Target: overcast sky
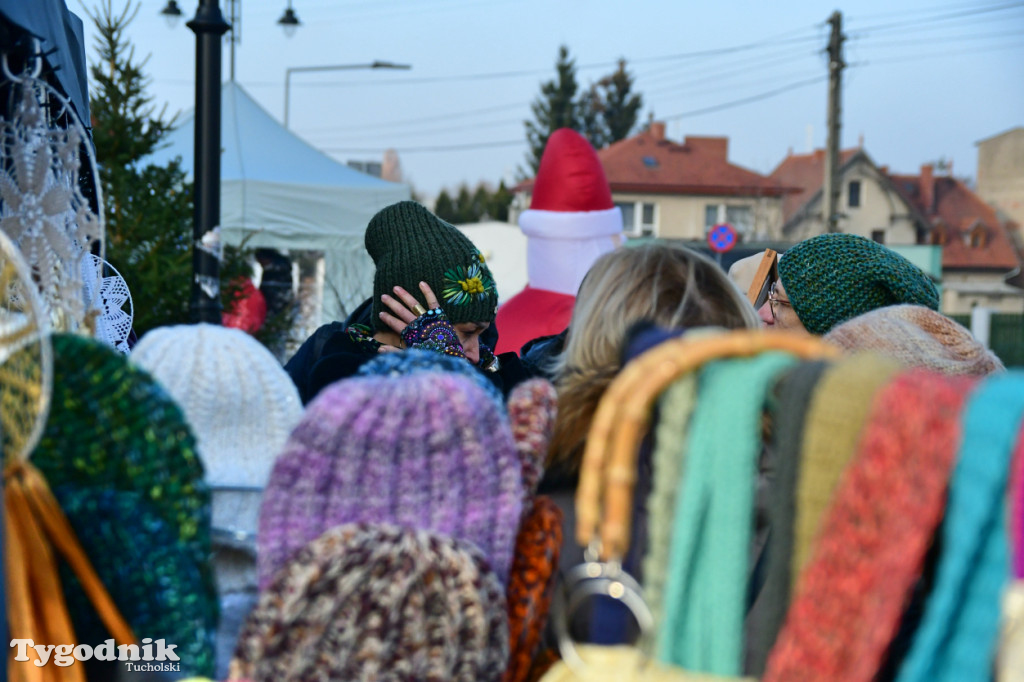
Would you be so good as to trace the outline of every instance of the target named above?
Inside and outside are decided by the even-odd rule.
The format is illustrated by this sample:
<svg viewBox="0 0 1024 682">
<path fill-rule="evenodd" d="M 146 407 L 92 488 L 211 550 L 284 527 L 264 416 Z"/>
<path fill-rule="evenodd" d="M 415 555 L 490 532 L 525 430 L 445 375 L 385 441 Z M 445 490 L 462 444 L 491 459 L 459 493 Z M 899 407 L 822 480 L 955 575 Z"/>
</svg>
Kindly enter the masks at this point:
<svg viewBox="0 0 1024 682">
<path fill-rule="evenodd" d="M 397 149 L 407 180 L 428 197 L 444 187 L 514 179 L 527 153 L 523 124 L 543 81 L 552 78 L 559 45 L 566 44 L 576 60 L 581 88 L 613 70 L 617 58 L 624 57 L 644 98 L 643 115 L 666 121 L 669 138 L 680 140 L 687 135 L 728 136 L 732 162 L 768 174 L 787 154 L 825 145 L 827 18 L 840 9 L 846 35 L 842 130 L 842 146 L 854 146 L 862 136 L 867 153 L 879 164 L 901 172 L 915 172 L 923 163 L 943 158 L 953 161 L 957 176 L 975 176 L 976 142 L 1024 123 L 1024 2 L 981 0 L 974 2 L 853 0 L 839 4 L 797 1 L 585 0 L 291 0 L 302 25 L 291 39 L 276 24 L 288 0 L 244 0 L 241 4 L 241 42 L 236 51 L 236 79 L 274 118 L 283 119 L 286 67 L 357 64 L 381 60 L 412 65 L 410 71 L 366 70 L 292 74 L 290 128 L 309 142 L 338 159 L 379 159 L 386 148 Z M 167 0 L 145 0 L 128 34 L 140 55 L 150 54 L 151 94 L 171 112 L 193 108 L 195 36 L 182 23 L 171 30 L 160 13 Z M 88 58 L 93 60 L 92 26 L 76 0 L 68 6 L 86 20 Z M 197 0 L 178 0 L 186 19 L 194 15 Z M 225 48 L 223 77 L 229 78 L 229 51 Z"/>
</svg>

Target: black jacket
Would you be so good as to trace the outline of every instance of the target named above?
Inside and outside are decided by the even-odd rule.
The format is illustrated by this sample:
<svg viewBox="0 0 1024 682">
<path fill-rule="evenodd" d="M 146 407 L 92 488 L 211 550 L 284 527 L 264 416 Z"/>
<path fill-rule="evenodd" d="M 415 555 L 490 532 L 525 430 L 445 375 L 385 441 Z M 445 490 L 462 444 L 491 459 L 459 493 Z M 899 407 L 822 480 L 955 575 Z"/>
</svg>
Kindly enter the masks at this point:
<svg viewBox="0 0 1024 682">
<path fill-rule="evenodd" d="M 321 327 L 308 338 L 284 367 L 295 384 L 303 404 L 307 404 L 326 386 L 339 380 L 353 376 L 363 364 L 379 356 L 374 346 L 361 340 L 347 330 L 355 324 L 372 329 L 372 299 L 367 299 L 343 322 L 332 322 Z M 532 372 L 521 362 L 515 353 L 504 353 L 497 357 L 499 365 L 497 371 L 481 371 L 506 397 L 515 385 L 533 376 Z M 492 324 L 481 336 L 481 341 L 492 348 L 497 340 L 497 332 Z"/>
</svg>

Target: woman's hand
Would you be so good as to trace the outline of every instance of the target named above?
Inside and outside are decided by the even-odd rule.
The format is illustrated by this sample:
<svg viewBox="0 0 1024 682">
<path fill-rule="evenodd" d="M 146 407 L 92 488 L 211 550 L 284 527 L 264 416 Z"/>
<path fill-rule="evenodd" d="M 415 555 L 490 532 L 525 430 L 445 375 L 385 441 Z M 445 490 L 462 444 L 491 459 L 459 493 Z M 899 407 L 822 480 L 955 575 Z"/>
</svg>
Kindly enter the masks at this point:
<svg viewBox="0 0 1024 682">
<path fill-rule="evenodd" d="M 420 282 L 420 288 L 430 308 L 425 310 L 409 292 L 397 286 L 393 289 L 398 298 L 382 294 L 382 301 L 393 313 L 381 312 L 380 317 L 389 327 L 399 335 L 405 347 L 426 349 L 465 359 L 466 355 L 456 332 L 440 307 L 430 287 L 424 282 Z"/>
<path fill-rule="evenodd" d="M 388 327 L 400 335 L 405 331 L 406 327 L 418 317 L 422 316 L 430 310 L 439 309 L 439 305 L 435 296 L 430 287 L 424 282 L 419 282 L 420 289 L 428 305 L 426 310 L 415 297 L 400 286 L 395 286 L 393 290 L 396 296 L 382 295 L 381 300 L 393 312 L 382 311 L 380 317 Z"/>
</svg>

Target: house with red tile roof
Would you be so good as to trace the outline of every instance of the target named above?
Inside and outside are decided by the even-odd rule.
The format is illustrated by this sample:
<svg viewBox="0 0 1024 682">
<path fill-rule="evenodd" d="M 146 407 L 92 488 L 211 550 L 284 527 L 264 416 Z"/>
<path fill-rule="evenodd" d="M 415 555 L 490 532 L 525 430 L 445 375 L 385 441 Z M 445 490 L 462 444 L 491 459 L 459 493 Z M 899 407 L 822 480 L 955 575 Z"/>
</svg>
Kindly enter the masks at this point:
<svg viewBox="0 0 1024 682">
<path fill-rule="evenodd" d="M 665 138 L 665 123 L 653 121 L 646 131 L 597 151 L 611 190 L 613 201 L 622 209 L 625 233 L 630 236 L 690 240 L 704 240 L 711 227 L 724 222 L 732 224 L 742 241 L 777 239 L 782 223 L 782 200 L 790 189 L 769 178 L 728 161 L 728 138 L 687 136 L 682 143 Z M 529 205 L 532 183 L 526 182 L 517 186 L 517 203 L 524 207 Z"/>
<path fill-rule="evenodd" d="M 1024 290 L 1014 284 L 1020 278 L 1020 260 L 1009 230 L 1016 228 L 965 184 L 951 175 L 938 175 L 932 165 L 923 165 L 919 175 L 893 174 L 884 166 L 877 166 L 862 148 L 842 150 L 840 161 L 840 231 L 860 235 L 887 245 L 910 257 L 910 250 L 929 245 L 941 247 L 941 310 L 947 314 L 969 314 L 974 306 L 984 306 L 997 312 L 1024 313 Z M 788 155 L 770 175 L 777 183 L 798 189 L 783 199 L 783 237 L 795 242 L 823 233 L 825 229 L 822 210 L 825 150 L 816 150 L 810 154 Z"/>
<path fill-rule="evenodd" d="M 923 165 L 918 175 L 889 174 L 893 184 L 929 221 L 931 226 L 929 242 L 942 247 L 943 294 L 942 311 L 948 314 L 969 314 L 973 307 L 980 306 L 1004 313 L 1024 313 L 1024 290 L 1009 283 L 1020 275 L 1021 262 L 1010 233 L 1018 226 L 999 215 L 996 210 L 962 181 L 952 176 L 937 176 L 932 165 Z"/>
<path fill-rule="evenodd" d="M 878 167 L 862 148 L 841 150 L 839 173 L 840 182 L 839 217 L 839 231 L 862 236 L 890 246 L 926 243 L 929 226 L 928 219 L 894 187 L 884 168 Z M 783 237 L 795 242 L 820 234 L 826 231 L 823 213 L 823 187 L 825 168 L 825 151 L 820 149 L 808 154 L 789 154 L 769 176 L 778 183 L 798 189 L 795 193 L 787 194 L 783 202 Z"/>
</svg>

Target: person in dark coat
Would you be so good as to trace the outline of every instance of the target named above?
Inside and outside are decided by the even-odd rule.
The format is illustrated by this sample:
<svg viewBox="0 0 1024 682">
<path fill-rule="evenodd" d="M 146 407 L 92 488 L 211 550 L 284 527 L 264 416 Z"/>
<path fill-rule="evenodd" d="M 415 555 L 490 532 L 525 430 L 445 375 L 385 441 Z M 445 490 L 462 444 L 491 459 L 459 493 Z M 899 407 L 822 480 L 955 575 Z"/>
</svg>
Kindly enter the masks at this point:
<svg viewBox="0 0 1024 682">
<path fill-rule="evenodd" d="M 408 348 L 422 348 L 465 359 L 486 375 L 504 394 L 531 375 L 513 352 L 496 356 L 492 350 L 496 337 L 493 325 L 497 303 L 496 285 L 480 251 L 463 234 L 416 202 L 403 201 L 380 210 L 368 224 L 364 243 L 376 266 L 373 297 L 364 302 L 343 322 L 334 322 L 320 327 L 301 347 L 284 367 L 298 388 L 303 404 L 310 402 L 326 385 L 354 375 L 360 366 L 380 354 Z"/>
</svg>

